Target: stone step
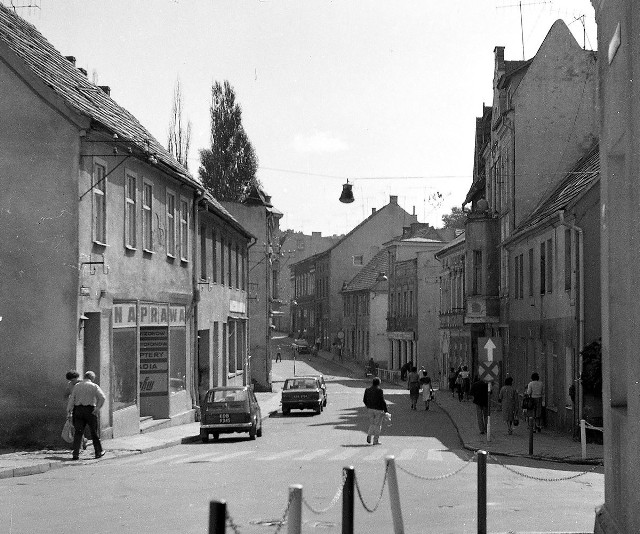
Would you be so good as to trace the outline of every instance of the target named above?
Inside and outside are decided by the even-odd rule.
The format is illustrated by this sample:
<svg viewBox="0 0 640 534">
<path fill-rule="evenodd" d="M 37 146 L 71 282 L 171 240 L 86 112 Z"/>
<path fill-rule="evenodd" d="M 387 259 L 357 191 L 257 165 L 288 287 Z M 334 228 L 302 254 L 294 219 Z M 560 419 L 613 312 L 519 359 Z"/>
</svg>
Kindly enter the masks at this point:
<svg viewBox="0 0 640 534">
<path fill-rule="evenodd" d="M 141 417 L 140 426 L 140 433 L 143 434 L 170 427 L 171 425 L 171 419 L 160 419 L 146 418 L 143 422 Z"/>
</svg>

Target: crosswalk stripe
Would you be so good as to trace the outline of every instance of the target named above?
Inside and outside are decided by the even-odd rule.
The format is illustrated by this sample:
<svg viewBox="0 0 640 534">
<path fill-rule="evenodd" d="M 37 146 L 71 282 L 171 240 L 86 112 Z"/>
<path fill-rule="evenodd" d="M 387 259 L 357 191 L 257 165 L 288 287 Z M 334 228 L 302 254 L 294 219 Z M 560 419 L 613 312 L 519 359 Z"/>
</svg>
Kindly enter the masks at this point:
<svg viewBox="0 0 640 534">
<path fill-rule="evenodd" d="M 403 449 L 399 455 L 397 456 L 396 460 L 401 461 L 408 461 L 412 459 L 417 451 L 416 449 Z"/>
<path fill-rule="evenodd" d="M 133 455 L 123 459 L 119 460 L 118 464 L 120 465 L 136 463 L 140 463 L 140 462 L 145 460 L 146 456 L 143 454 L 135 454 Z M 99 464 L 102 465 L 107 465 L 105 464 Z"/>
<path fill-rule="evenodd" d="M 350 450 L 346 450 L 339 453 L 327 459 L 333 461 L 345 460 L 357 454 L 360 451 L 357 449 L 352 449 Z"/>
<path fill-rule="evenodd" d="M 331 452 L 332 449 L 320 449 L 313 452 L 307 454 L 300 457 L 294 458 L 294 460 L 301 461 L 307 461 L 324 455 L 327 453 Z"/>
<path fill-rule="evenodd" d="M 389 453 L 388 449 L 380 449 L 376 447 L 376 451 L 364 457 L 362 460 L 367 462 L 379 460 L 383 458 L 383 457 Z"/>
<path fill-rule="evenodd" d="M 438 461 L 442 462 L 443 460 L 442 454 L 440 450 L 436 449 L 429 449 L 428 453 L 427 458 L 430 461 Z"/>
<path fill-rule="evenodd" d="M 289 456 L 292 456 L 300 452 L 303 452 L 303 449 L 296 449 L 294 450 L 284 451 L 273 455 L 259 458 L 256 458 L 256 460 L 263 461 L 269 461 L 271 460 L 285 458 Z"/>
<path fill-rule="evenodd" d="M 178 460 L 173 463 L 177 464 L 181 464 L 193 462 L 204 461 L 209 461 L 208 458 L 212 458 L 218 455 L 218 452 L 209 452 L 209 453 L 192 456 Z"/>
<path fill-rule="evenodd" d="M 240 451 L 220 456 L 219 456 L 205 461 L 210 462 L 220 462 L 226 460 L 231 459 L 250 454 L 255 451 Z"/>
<path fill-rule="evenodd" d="M 148 466 L 160 463 L 167 462 L 167 463 L 173 461 L 188 455 L 185 454 L 175 454 L 173 455 L 144 460 L 139 458 L 139 463 L 136 465 L 144 466 Z"/>
</svg>

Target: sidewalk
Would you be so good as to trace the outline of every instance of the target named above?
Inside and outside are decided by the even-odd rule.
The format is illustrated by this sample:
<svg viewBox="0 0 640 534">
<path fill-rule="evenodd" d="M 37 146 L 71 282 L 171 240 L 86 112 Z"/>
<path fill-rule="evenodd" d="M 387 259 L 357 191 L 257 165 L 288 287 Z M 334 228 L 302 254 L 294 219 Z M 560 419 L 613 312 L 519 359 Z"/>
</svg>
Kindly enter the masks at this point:
<svg viewBox="0 0 640 534">
<path fill-rule="evenodd" d="M 50 449 L 22 451 L 0 451 L 0 479 L 43 473 L 50 470 L 80 463 L 91 463 L 101 461 L 94 459 L 93 447 L 90 440 L 87 450 L 81 452 L 79 461 L 72 461 L 71 456 L 71 450 Z M 191 423 L 162 429 L 151 432 L 112 439 L 103 440 L 103 445 L 106 452 L 104 459 L 140 454 L 199 440 L 199 423 Z M 255 393 L 261 408 L 262 419 L 269 417 L 270 413 L 278 410 L 280 402 L 280 395 L 278 391 L 263 393 Z"/>
</svg>

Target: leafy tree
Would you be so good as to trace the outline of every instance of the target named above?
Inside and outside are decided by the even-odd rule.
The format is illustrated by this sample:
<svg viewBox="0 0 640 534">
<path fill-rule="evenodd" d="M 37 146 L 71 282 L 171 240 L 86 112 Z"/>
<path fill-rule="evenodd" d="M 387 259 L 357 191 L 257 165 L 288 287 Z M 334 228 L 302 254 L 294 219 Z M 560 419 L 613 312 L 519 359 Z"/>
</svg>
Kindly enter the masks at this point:
<svg viewBox="0 0 640 534">
<path fill-rule="evenodd" d="M 442 215 L 443 227 L 446 228 L 464 229 L 466 216 L 462 209 L 455 206 L 451 208 L 451 213 Z"/>
<path fill-rule="evenodd" d="M 256 176 L 258 165 L 258 160 L 253 147 L 242 125 L 241 118 L 241 108 L 236 102 L 235 91 L 226 79 L 222 85 L 216 81 L 212 87 L 212 97 L 210 110 L 211 120 L 211 148 L 200 150 L 200 163 L 199 174 L 204 184 L 216 199 L 230 201 L 243 201 L 252 186 L 261 186 Z"/>
<path fill-rule="evenodd" d="M 183 118 L 183 102 L 179 78 L 175 85 L 171 119 L 169 128 L 167 149 L 175 158 L 180 163 L 188 170 L 188 156 L 190 147 L 191 133 L 191 121 L 187 120 L 185 125 Z"/>
</svg>

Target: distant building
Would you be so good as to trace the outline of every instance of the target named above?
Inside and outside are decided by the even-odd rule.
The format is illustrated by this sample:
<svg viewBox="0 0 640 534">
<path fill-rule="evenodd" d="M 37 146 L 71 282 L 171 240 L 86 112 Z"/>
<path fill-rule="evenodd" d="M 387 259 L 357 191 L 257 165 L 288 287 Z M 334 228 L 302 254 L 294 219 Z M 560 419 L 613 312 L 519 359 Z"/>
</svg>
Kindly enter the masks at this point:
<svg viewBox="0 0 640 534">
<path fill-rule="evenodd" d="M 274 303 L 274 290 L 278 288 L 279 272 L 279 265 L 276 252 L 279 221 L 283 214 L 271 204 L 271 198 L 261 188 L 254 188 L 244 202 L 220 202 L 257 240 L 249 247 L 248 279 L 249 349 L 251 380 L 258 390 L 270 391 L 272 386 L 270 341 L 272 329 L 272 311 L 278 307 L 278 302 Z"/>
<path fill-rule="evenodd" d="M 319 342 L 322 348 L 342 348 L 344 344 L 343 305 L 341 291 L 343 285 L 353 278 L 373 257 L 381 248 L 383 243 L 402 233 L 402 228 L 416 221 L 416 216 L 410 214 L 398 205 L 397 196 L 391 196 L 389 203 L 379 210 L 373 209 L 371 215 L 325 251 L 290 265 L 291 273 L 294 280 L 294 304 L 291 311 L 293 329 L 295 337 L 302 337 L 313 343 Z"/>
</svg>

